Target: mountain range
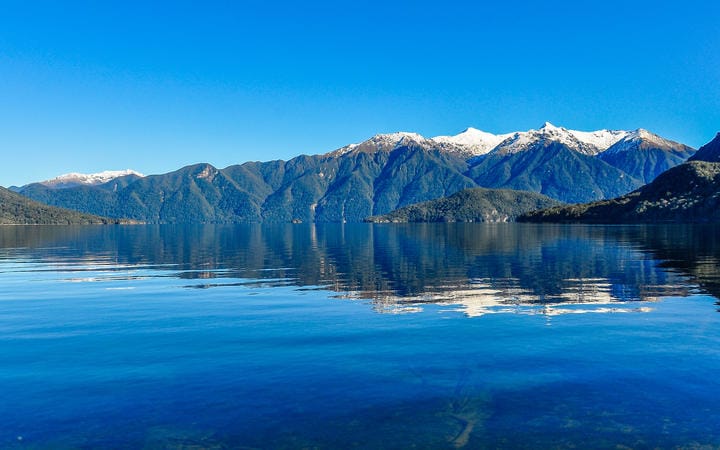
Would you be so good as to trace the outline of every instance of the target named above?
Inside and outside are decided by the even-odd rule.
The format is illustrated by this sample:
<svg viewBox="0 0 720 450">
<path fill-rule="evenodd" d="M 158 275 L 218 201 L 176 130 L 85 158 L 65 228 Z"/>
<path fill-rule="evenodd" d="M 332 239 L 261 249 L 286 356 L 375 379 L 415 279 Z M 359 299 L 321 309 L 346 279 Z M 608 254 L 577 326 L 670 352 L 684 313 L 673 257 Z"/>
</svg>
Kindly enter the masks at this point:
<svg viewBox="0 0 720 450">
<path fill-rule="evenodd" d="M 294 221 L 317 222 L 358 222 L 370 216 L 381 215 L 404 206 L 449 196 L 464 189 L 479 187 L 533 191 L 562 202 L 578 203 L 616 197 L 637 189 L 666 169 L 681 163 L 694 153 L 694 149 L 643 130 L 623 131 L 602 130 L 590 132 L 570 130 L 547 123 L 537 130 L 497 135 L 470 128 L 455 136 L 424 137 L 418 134 L 405 132 L 377 135 L 361 143 L 351 144 L 325 154 L 298 156 L 288 161 L 250 162 L 219 169 L 205 163 L 188 166 L 167 174 L 146 176 L 130 173 L 96 183 L 42 181 L 18 188 L 17 192 L 40 202 L 104 216 L 158 223 L 187 222 L 223 223 L 232 222 L 277 222 Z"/>
</svg>

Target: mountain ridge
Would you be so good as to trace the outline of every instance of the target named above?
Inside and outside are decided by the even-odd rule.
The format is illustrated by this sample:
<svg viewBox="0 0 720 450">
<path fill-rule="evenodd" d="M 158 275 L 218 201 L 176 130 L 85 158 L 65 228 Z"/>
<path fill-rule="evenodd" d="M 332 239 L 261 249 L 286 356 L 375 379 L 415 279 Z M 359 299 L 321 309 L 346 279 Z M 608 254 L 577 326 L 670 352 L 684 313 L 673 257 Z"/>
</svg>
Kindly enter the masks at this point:
<svg viewBox="0 0 720 450">
<path fill-rule="evenodd" d="M 602 130 L 595 132 L 575 132 L 547 123 L 539 130 L 529 130 L 522 139 L 530 144 L 520 151 L 504 152 L 497 150 L 517 141 L 516 136 L 506 138 L 493 149 L 482 155 L 474 155 L 468 147 L 488 138 L 489 133 L 467 129 L 455 140 L 426 138 L 416 133 L 378 134 L 358 144 L 351 144 L 328 153 L 316 155 L 301 155 L 286 161 L 249 162 L 220 169 L 206 163 L 187 166 L 172 172 L 139 178 L 128 175 L 104 184 L 56 189 L 36 183 L 22 187 L 19 192 L 41 202 L 110 217 L 124 217 L 156 223 L 179 222 L 358 222 L 369 216 L 381 215 L 410 204 L 446 197 L 467 188 L 521 189 L 540 193 L 563 202 L 584 202 L 622 195 L 641 186 L 642 181 L 599 158 L 598 149 L 631 133 Z M 596 142 L 591 148 L 572 133 L 587 133 L 581 136 L 585 141 Z M 665 164 L 664 159 L 652 160 L 650 166 Z"/>
<path fill-rule="evenodd" d="M 576 150 L 593 155 L 597 154 L 605 150 L 630 133 L 630 131 L 605 129 L 590 131 L 569 130 L 563 127 L 557 127 L 549 122 L 545 122 L 540 128 L 507 133 L 495 134 L 471 127 L 467 128 L 456 135 L 442 135 L 428 138 L 418 133 L 410 132 L 398 132 L 377 134 L 361 142 L 347 145 L 327 153 L 326 155 L 338 156 L 356 149 L 363 151 L 389 151 L 399 144 L 408 144 L 408 141 L 423 145 L 435 145 L 447 151 L 463 153 L 469 157 L 487 154 L 494 151 L 515 153 L 524 149 L 532 143 L 538 140 L 556 141 L 561 142 Z"/>
<path fill-rule="evenodd" d="M 128 177 L 141 178 L 146 176 L 132 169 L 125 169 L 123 170 L 106 170 L 101 172 L 88 174 L 73 172 L 60 175 L 54 178 L 37 182 L 48 187 L 60 189 L 84 185 L 91 186 L 95 186 L 107 183 L 118 178 Z M 11 189 L 18 193 L 24 186 Z"/>
</svg>

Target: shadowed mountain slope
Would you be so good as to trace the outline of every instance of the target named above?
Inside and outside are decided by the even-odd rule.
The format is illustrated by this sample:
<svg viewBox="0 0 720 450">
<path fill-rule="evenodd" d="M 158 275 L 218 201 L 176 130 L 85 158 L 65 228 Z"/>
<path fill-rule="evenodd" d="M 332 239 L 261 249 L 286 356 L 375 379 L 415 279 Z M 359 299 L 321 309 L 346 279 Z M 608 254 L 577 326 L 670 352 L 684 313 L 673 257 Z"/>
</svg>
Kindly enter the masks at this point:
<svg viewBox="0 0 720 450">
<path fill-rule="evenodd" d="M 653 182 L 627 195 L 618 198 L 586 204 L 567 206 L 532 212 L 518 218 L 518 221 L 533 222 L 622 223 L 651 223 L 668 222 L 687 223 L 720 222 L 720 163 L 693 161 L 673 168 L 663 173 Z"/>
</svg>

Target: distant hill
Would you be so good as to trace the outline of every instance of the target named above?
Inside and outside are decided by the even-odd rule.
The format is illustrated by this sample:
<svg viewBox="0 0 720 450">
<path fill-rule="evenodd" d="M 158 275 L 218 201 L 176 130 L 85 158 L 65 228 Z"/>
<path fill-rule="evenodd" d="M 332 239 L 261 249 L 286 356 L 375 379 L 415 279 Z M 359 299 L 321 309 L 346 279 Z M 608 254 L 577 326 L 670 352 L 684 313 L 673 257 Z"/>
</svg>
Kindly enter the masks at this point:
<svg viewBox="0 0 720 450">
<path fill-rule="evenodd" d="M 4 188 L 0 187 L 0 224 L 5 225 L 26 224 L 30 225 L 34 224 L 41 225 L 45 224 L 49 225 L 72 224 L 102 224 L 119 223 L 120 221 L 116 219 L 109 219 L 60 208 L 49 206 L 29 199 Z"/>
<path fill-rule="evenodd" d="M 658 223 L 662 222 L 687 223 L 720 222 L 720 163 L 712 163 L 700 161 L 692 161 L 670 169 L 659 176 L 651 183 L 627 195 L 618 198 L 585 204 L 557 207 L 545 210 L 530 212 L 517 219 L 522 222 L 606 223 Z"/>
<path fill-rule="evenodd" d="M 470 188 L 459 192 L 448 197 L 407 206 L 396 210 L 384 215 L 368 217 L 365 221 L 378 223 L 399 222 L 509 222 L 514 221 L 516 217 L 527 212 L 559 205 L 560 202 L 537 193 L 500 189 Z"/>
</svg>

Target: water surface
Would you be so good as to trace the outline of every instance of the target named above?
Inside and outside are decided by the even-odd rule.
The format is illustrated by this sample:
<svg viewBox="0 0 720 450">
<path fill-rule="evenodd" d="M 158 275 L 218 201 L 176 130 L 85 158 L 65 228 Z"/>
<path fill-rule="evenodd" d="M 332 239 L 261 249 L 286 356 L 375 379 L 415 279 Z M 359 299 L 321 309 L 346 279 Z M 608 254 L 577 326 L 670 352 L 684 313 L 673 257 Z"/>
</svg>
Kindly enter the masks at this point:
<svg viewBox="0 0 720 450">
<path fill-rule="evenodd" d="M 622 227 L 460 224 L 359 225 L 2 227 L 0 237 L 0 447 L 7 448 L 566 448 L 633 448 L 720 447 L 720 317 L 718 313 L 720 233 L 712 226 L 644 226 Z"/>
</svg>

